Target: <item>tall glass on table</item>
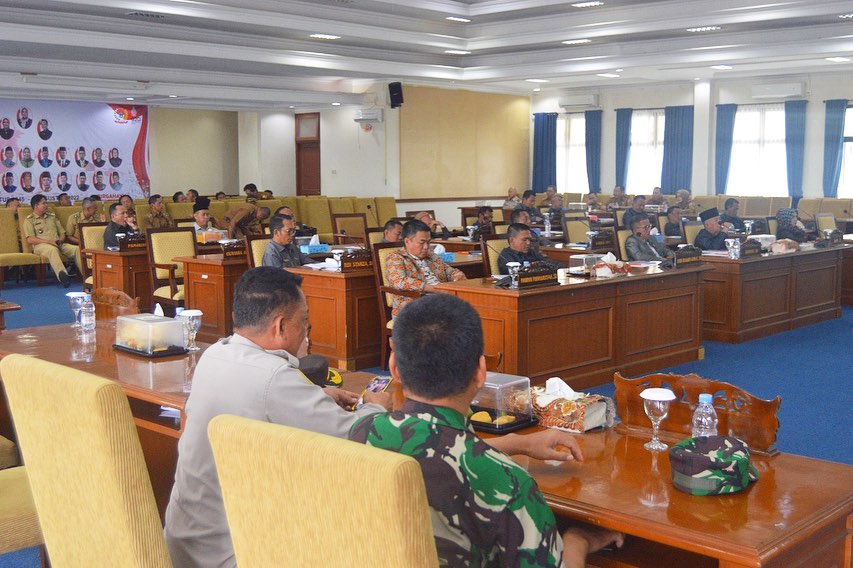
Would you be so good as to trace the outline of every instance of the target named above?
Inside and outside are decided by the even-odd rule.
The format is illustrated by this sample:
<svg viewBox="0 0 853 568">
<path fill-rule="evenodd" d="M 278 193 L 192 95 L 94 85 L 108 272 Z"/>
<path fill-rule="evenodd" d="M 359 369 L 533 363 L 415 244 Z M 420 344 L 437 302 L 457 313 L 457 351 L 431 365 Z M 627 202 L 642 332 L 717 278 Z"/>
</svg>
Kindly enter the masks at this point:
<svg viewBox="0 0 853 568">
<path fill-rule="evenodd" d="M 643 446 L 648 450 L 653 451 L 665 451 L 669 446 L 659 440 L 659 427 L 661 422 L 666 418 L 671 401 L 675 399 L 674 393 L 668 389 L 662 388 L 647 388 L 640 395 L 644 400 L 644 409 L 646 414 L 652 422 L 653 430 L 652 439 Z"/>
<path fill-rule="evenodd" d="M 66 295 L 71 309 L 74 315 L 74 323 L 72 324 L 72 328 L 80 328 L 79 315 L 83 305 L 90 296 L 87 292 L 68 292 Z"/>
<path fill-rule="evenodd" d="M 203 313 L 201 310 L 191 309 L 189 310 L 185 309 L 176 316 L 185 322 L 184 323 L 188 332 L 188 340 L 187 351 L 197 351 L 201 349 L 196 344 L 196 336 L 201 326 Z"/>
</svg>

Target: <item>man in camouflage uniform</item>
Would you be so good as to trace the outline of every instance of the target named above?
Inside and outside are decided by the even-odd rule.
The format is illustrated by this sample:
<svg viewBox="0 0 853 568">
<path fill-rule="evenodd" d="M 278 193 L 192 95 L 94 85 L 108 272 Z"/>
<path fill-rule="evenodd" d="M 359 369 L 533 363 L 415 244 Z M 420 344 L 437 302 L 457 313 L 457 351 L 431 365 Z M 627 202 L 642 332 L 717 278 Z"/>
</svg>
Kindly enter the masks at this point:
<svg viewBox="0 0 853 568">
<path fill-rule="evenodd" d="M 91 223 L 103 221 L 103 216 L 98 214 L 98 203 L 88 198 L 84 198 L 81 207 L 81 211 L 72 214 L 67 221 L 65 234 L 68 241 L 75 245 L 79 245 L 78 228 L 79 224 L 84 223 Z"/>
<path fill-rule="evenodd" d="M 175 226 L 174 221 L 170 218 L 165 210 L 165 206 L 162 199 L 162 195 L 155 194 L 150 196 L 148 201 L 149 205 L 149 212 L 146 217 L 147 219 L 147 228 L 155 229 L 164 228 L 170 228 Z"/>
<path fill-rule="evenodd" d="M 71 283 L 65 267 L 64 262 L 74 261 L 79 271 L 81 266 L 79 247 L 65 242 L 65 232 L 55 215 L 49 212 L 46 198 L 42 193 L 31 198 L 31 205 L 34 211 L 24 221 L 24 236 L 32 247 L 34 253 L 46 258 L 60 281 L 67 289 Z"/>
<path fill-rule="evenodd" d="M 413 301 L 395 318 L 394 347 L 389 364 L 392 375 L 401 382 L 407 400 L 399 411 L 369 415 L 357 421 L 350 432 L 350 439 L 413 457 L 422 467 L 440 566 L 524 566 L 529 567 L 584 566 L 586 554 L 613 542 L 621 546 L 624 535 L 599 529 L 572 527 L 561 537 L 553 515 L 533 479 L 507 454 L 524 452 L 540 459 L 583 459 L 575 438 L 558 430 L 546 430 L 524 436 L 511 434 L 485 442 L 475 435 L 467 419 L 471 401 L 484 383 L 486 374 L 481 320 L 472 306 L 452 295 L 434 294 Z"/>
<path fill-rule="evenodd" d="M 244 203 L 230 208 L 221 218 L 218 223 L 218 228 L 222 230 L 226 230 L 231 238 L 241 238 L 252 235 L 264 235 L 264 230 L 262 221 L 270 216 L 270 210 L 266 207 L 258 207 L 250 203 Z"/>
</svg>

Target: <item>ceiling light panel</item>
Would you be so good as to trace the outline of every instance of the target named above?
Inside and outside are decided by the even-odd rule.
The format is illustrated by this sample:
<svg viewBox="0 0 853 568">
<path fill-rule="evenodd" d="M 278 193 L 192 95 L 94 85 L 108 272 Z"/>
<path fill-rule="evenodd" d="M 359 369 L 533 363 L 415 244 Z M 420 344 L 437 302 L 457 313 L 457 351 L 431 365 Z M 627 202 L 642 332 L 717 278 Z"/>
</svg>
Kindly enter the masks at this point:
<svg viewBox="0 0 853 568">
<path fill-rule="evenodd" d="M 700 27 L 686 28 L 686 32 L 697 33 L 707 32 L 714 31 L 718 31 L 722 29 L 720 26 L 704 26 Z"/>
<path fill-rule="evenodd" d="M 309 37 L 311 38 L 325 40 L 334 40 L 341 39 L 341 36 L 334 35 L 328 34 L 317 33 L 315 34 L 311 34 Z"/>
<path fill-rule="evenodd" d="M 718 70 L 730 70 L 734 67 L 727 65 L 722 64 L 718 65 L 714 65 L 710 67 L 713 69 Z"/>
<path fill-rule="evenodd" d="M 471 21 L 470 19 L 459 17 L 453 16 L 449 16 L 445 18 L 445 19 L 449 21 L 461 23 L 470 23 Z"/>
<path fill-rule="evenodd" d="M 579 39 L 567 40 L 560 42 L 564 45 L 574 45 L 590 43 L 592 39 L 585 38 L 581 38 L 583 39 Z"/>
<path fill-rule="evenodd" d="M 588 1 L 584 2 L 574 3 L 571 5 L 576 8 L 581 8 L 598 7 L 604 5 L 604 1 Z"/>
<path fill-rule="evenodd" d="M 527 79 L 524 81 L 534 83 L 546 83 L 550 81 L 543 79 Z"/>
<path fill-rule="evenodd" d="M 851 60 L 850 58 L 846 57 L 838 56 L 834 56 L 836 57 L 829 57 L 825 58 L 827 62 L 828 61 L 838 63 L 850 62 Z"/>
</svg>

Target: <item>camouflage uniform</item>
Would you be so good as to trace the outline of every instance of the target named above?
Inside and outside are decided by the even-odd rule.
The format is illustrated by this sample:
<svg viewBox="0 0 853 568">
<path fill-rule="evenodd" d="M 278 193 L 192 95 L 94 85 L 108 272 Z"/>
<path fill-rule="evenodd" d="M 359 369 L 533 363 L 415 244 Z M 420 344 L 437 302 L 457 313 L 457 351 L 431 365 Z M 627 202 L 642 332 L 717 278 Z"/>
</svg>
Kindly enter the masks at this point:
<svg viewBox="0 0 853 568">
<path fill-rule="evenodd" d="M 33 252 L 47 259 L 58 279 L 61 272 L 66 272 L 64 262 L 74 261 L 79 271 L 81 267 L 80 251 L 78 246 L 63 242 L 60 247 L 51 244 L 41 243 L 32 245 Z M 24 238 L 35 237 L 52 241 L 64 240 L 65 232 L 60 223 L 54 214 L 47 212 L 41 218 L 31 213 L 24 221 Z"/>
<path fill-rule="evenodd" d="M 440 565 L 445 566 L 522 566 L 526 567 L 561 566 L 563 544 L 553 515 L 533 479 L 507 455 L 494 449 L 476 436 L 464 417 L 454 410 L 410 400 L 397 412 L 371 415 L 358 421 L 349 433 L 352 440 L 411 456 L 419 462 L 424 478 Z"/>
</svg>

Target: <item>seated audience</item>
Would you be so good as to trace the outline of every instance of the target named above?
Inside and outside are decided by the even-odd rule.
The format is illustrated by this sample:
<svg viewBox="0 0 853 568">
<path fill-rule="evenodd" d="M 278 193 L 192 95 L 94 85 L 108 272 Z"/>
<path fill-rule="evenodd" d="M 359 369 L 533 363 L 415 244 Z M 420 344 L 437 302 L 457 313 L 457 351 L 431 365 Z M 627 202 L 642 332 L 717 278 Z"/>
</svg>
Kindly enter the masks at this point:
<svg viewBox="0 0 853 568">
<path fill-rule="evenodd" d="M 214 228 L 216 223 L 215 219 L 210 215 L 209 210 L 210 200 L 205 197 L 200 197 L 193 205 L 193 219 L 196 221 L 193 227 L 196 233 L 210 230 Z"/>
<path fill-rule="evenodd" d="M 560 230 L 565 210 L 563 206 L 563 197 L 556 193 L 551 199 L 549 203 L 549 208 L 546 213 L 550 214 L 550 221 L 555 230 Z"/>
<path fill-rule="evenodd" d="M 218 223 L 218 228 L 227 231 L 230 237 L 240 239 L 248 236 L 263 235 L 265 230 L 261 222 L 270 216 L 270 210 L 266 207 L 258 207 L 251 203 L 243 203 L 231 207 L 221 218 Z"/>
<path fill-rule="evenodd" d="M 477 221 L 471 226 L 475 227 L 474 238 L 477 239 L 493 234 L 494 230 L 494 227 L 492 223 L 494 211 L 492 207 L 488 206 L 481 206 L 477 212 Z"/>
<path fill-rule="evenodd" d="M 398 220 L 392 219 L 387 222 L 384 226 L 383 233 L 383 237 L 380 243 L 396 243 L 402 241 L 403 223 Z"/>
<path fill-rule="evenodd" d="M 510 187 L 507 191 L 507 198 L 504 202 L 502 206 L 503 209 L 514 209 L 521 204 L 521 200 L 518 195 L 518 191 L 515 187 Z"/>
<path fill-rule="evenodd" d="M 46 197 L 42 194 L 37 194 L 31 198 L 32 213 L 28 215 L 24 222 L 24 237 L 31 246 L 34 253 L 47 259 L 57 278 L 67 289 L 70 285 L 70 278 L 65 266 L 65 262 L 74 262 L 79 272 L 81 265 L 79 247 L 66 242 L 66 234 L 60 223 L 54 214 L 49 212 Z"/>
<path fill-rule="evenodd" d="M 128 218 L 127 208 L 119 203 L 112 203 L 109 208 L 110 221 L 104 231 L 104 248 L 119 248 L 119 243 L 116 234 L 122 234 L 129 235 L 138 233 L 138 228 L 135 223 L 132 224 Z"/>
<path fill-rule="evenodd" d="M 260 198 L 259 192 L 256 184 L 252 183 L 247 183 L 243 188 L 243 190 L 246 195 L 246 201 L 254 201 Z"/>
<path fill-rule="evenodd" d="M 622 220 L 622 226 L 626 228 L 631 228 L 632 224 L 632 219 L 636 216 L 643 215 L 645 216 L 646 197 L 642 195 L 638 195 L 633 198 L 631 207 L 625 211 Z"/>
<path fill-rule="evenodd" d="M 526 212 L 529 216 L 532 223 L 542 223 L 544 219 L 539 210 L 535 205 L 535 194 L 531 189 L 524 192 L 522 199 L 521 204 L 516 207 L 516 211 L 521 210 Z"/>
<path fill-rule="evenodd" d="M 172 198 L 174 203 L 183 203 L 188 202 L 188 200 L 185 194 L 181 191 L 178 191 L 173 194 Z"/>
<path fill-rule="evenodd" d="M 349 438 L 376 447 L 408 455 L 418 461 L 423 474 L 440 566 L 549 566 L 584 567 L 587 554 L 610 544 L 622 547 L 623 534 L 590 527 L 572 526 L 560 535 L 555 517 L 531 476 L 508 455 L 526 446 L 528 455 L 542 459 L 567 461 L 584 459 L 576 440 L 566 433 L 552 430 L 521 436 L 480 439 L 473 431 L 467 418 L 472 400 L 486 381 L 483 332 L 479 314 L 467 303 L 453 296 L 438 295 L 415 300 L 395 321 L 394 349 L 389 362 L 392 375 L 399 380 L 407 399 L 399 411 L 370 415 L 355 422 Z M 542 449 L 530 451 L 535 444 Z"/>
<path fill-rule="evenodd" d="M 664 195 L 662 195 L 662 191 L 660 187 L 654 187 L 651 196 L 647 199 L 646 204 L 651 205 L 666 205 L 668 202 Z"/>
<path fill-rule="evenodd" d="M 98 214 L 98 206 L 97 202 L 88 197 L 83 199 L 81 206 L 81 210 L 70 215 L 66 223 L 66 237 L 68 241 L 75 245 L 79 245 L 78 227 L 81 223 L 91 223 L 103 221 L 103 216 Z"/>
<path fill-rule="evenodd" d="M 601 209 L 602 206 L 600 202 L 600 193 L 596 192 L 590 192 L 585 199 L 588 209 L 597 210 Z"/>
<path fill-rule="evenodd" d="M 701 212 L 699 216 L 705 226 L 697 235 L 694 242 L 695 246 L 703 250 L 726 250 L 725 242 L 727 235 L 724 231 L 721 223 L 719 213 L 717 208 L 712 208 Z"/>
<path fill-rule="evenodd" d="M 539 254 L 541 246 L 551 246 L 553 243 L 549 239 L 542 237 L 540 229 L 536 228 L 530 228 L 532 239 L 530 245 L 530 249 Z M 513 211 L 510 217 L 510 224 L 514 224 L 516 223 L 525 225 L 529 227 L 531 222 L 529 214 L 524 209 L 518 209 Z"/>
<path fill-rule="evenodd" d="M 682 211 L 680 207 L 676 205 L 667 208 L 667 221 L 664 227 L 664 235 L 671 237 L 678 237 L 682 236 Z"/>
<path fill-rule="evenodd" d="M 199 197 L 199 193 L 197 190 L 193 189 L 189 189 L 186 195 L 189 202 L 195 203 Z"/>
<path fill-rule="evenodd" d="M 777 230 L 776 235 L 777 239 L 790 239 L 800 243 L 817 239 L 815 235 L 811 235 L 806 232 L 803 225 L 799 221 L 796 209 L 790 208 L 780 208 L 777 212 L 776 216 L 777 222 Z"/>
<path fill-rule="evenodd" d="M 727 198 L 724 204 L 724 211 L 720 218 L 721 223 L 725 226 L 727 223 L 733 231 L 744 233 L 746 232 L 746 226 L 743 220 L 738 216 L 739 206 L 739 201 L 734 198 Z"/>
<path fill-rule="evenodd" d="M 632 234 L 626 239 L 626 252 L 629 260 L 634 261 L 653 261 L 660 260 L 674 256 L 673 251 L 668 248 L 654 236 L 649 235 L 652 227 L 649 217 L 643 213 L 632 217 L 631 223 L 631 227 Z"/>
<path fill-rule="evenodd" d="M 269 223 L 272 237 L 265 250 L 262 260 L 262 265 L 277 268 L 296 267 L 313 262 L 310 256 L 302 253 L 295 241 L 296 230 L 292 218 L 284 215 L 274 215 Z"/>
<path fill-rule="evenodd" d="M 57 197 L 57 206 L 63 207 L 68 206 L 74 206 L 68 193 L 62 192 Z"/>
<path fill-rule="evenodd" d="M 421 211 L 414 216 L 414 220 L 420 221 L 426 224 L 430 230 L 432 238 L 438 238 L 447 239 L 451 234 L 445 224 L 433 218 L 433 217 L 428 211 Z"/>
<path fill-rule="evenodd" d="M 423 221 L 411 220 L 404 224 L 402 234 L 404 246 L 390 253 L 386 262 L 386 272 L 389 286 L 396 289 L 424 293 L 439 292 L 437 285 L 443 282 L 458 281 L 466 278 L 462 272 L 448 265 L 437 255 L 430 251 L 430 229 Z M 413 298 L 394 294 L 392 302 L 392 317 L 396 316 L 399 312 Z"/>
<path fill-rule="evenodd" d="M 134 208 L 134 202 L 131 196 L 124 194 L 119 197 L 118 203 L 124 206 L 126 211 Z"/>
<path fill-rule="evenodd" d="M 561 263 L 553 261 L 548 259 L 538 251 L 532 249 L 530 245 L 534 238 L 529 227 L 523 224 L 513 223 L 508 227 L 507 234 L 507 239 L 509 246 L 500 253 L 498 260 L 499 272 L 505 275 L 509 273 L 507 266 L 507 262 L 518 262 L 523 264 L 525 262 L 539 262 L 555 268 L 561 268 L 565 266 Z"/>
<path fill-rule="evenodd" d="M 178 459 L 175 480 L 165 518 L 165 537 L 174 567 L 236 567 L 235 560 L 214 461 L 208 440 L 207 430 L 209 421 L 218 414 L 228 414 L 305 429 L 344 438 L 357 419 L 390 408 L 390 395 L 386 393 L 364 393 L 365 406 L 353 412 L 347 410 L 359 396 L 341 389 L 317 387 L 299 371 L 299 358 L 307 353 L 308 308 L 300 286 L 301 279 L 285 271 L 267 267 L 258 267 L 243 274 L 236 286 L 233 305 L 234 334 L 208 347 L 201 356 L 195 369 L 192 390 L 187 401 L 186 423 L 178 444 Z"/>
<path fill-rule="evenodd" d="M 606 205 L 607 210 L 611 210 L 615 209 L 628 207 L 630 203 L 624 192 L 624 188 L 620 185 L 616 185 L 613 190 L 613 195 Z"/>
<path fill-rule="evenodd" d="M 175 226 L 174 222 L 169 216 L 165 209 L 165 205 L 162 198 L 158 193 L 150 196 L 148 200 L 149 206 L 149 212 L 147 215 L 147 227 L 156 229 L 161 228 L 170 228 Z"/>
<path fill-rule="evenodd" d="M 551 207 L 551 201 L 557 193 L 555 186 L 554 185 L 547 186 L 544 194 L 539 204 L 539 208 L 546 208 Z"/>
<path fill-rule="evenodd" d="M 8 199 L 5 203 L 5 208 L 12 209 L 17 215 L 17 211 L 20 205 L 20 201 L 17 197 L 13 197 Z"/>
<path fill-rule="evenodd" d="M 684 214 L 692 214 L 695 210 L 692 200 L 691 192 L 686 189 L 679 189 L 676 193 L 676 201 L 675 205 L 679 206 Z"/>
<path fill-rule="evenodd" d="M 226 200 L 226 196 L 225 192 L 221 191 L 220 191 L 215 194 L 215 199 L 218 201 L 222 201 Z"/>
</svg>

